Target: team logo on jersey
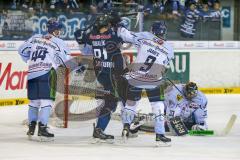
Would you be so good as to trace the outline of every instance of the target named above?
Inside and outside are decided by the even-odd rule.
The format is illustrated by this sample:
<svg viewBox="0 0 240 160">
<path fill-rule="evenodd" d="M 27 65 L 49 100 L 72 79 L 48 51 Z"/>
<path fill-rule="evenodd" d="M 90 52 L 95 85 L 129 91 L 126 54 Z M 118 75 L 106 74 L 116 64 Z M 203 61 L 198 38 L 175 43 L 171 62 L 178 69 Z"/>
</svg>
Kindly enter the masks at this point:
<svg viewBox="0 0 240 160">
<path fill-rule="evenodd" d="M 178 94 L 177 96 L 177 100 L 180 101 L 183 99 L 183 96 L 182 96 Z"/>
</svg>

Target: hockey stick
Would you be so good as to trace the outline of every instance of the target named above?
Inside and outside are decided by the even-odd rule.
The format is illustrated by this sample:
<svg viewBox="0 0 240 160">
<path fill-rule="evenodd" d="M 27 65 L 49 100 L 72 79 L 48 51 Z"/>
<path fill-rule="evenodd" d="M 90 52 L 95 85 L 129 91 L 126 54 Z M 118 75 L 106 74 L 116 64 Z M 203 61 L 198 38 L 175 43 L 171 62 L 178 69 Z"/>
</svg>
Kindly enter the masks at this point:
<svg viewBox="0 0 240 160">
<path fill-rule="evenodd" d="M 233 125 L 234 125 L 237 118 L 237 116 L 238 115 L 234 114 L 230 117 L 230 119 L 227 123 L 225 127 L 222 131 L 219 132 L 215 130 L 191 130 L 189 131 L 189 135 L 194 136 L 209 136 L 207 135 L 211 136 L 209 135 L 218 136 L 227 136 L 230 132 L 232 129 Z"/>
<path fill-rule="evenodd" d="M 184 93 L 182 93 L 182 92 L 171 80 L 167 77 L 163 77 L 166 79 L 178 90 L 181 95 L 185 97 Z"/>
</svg>

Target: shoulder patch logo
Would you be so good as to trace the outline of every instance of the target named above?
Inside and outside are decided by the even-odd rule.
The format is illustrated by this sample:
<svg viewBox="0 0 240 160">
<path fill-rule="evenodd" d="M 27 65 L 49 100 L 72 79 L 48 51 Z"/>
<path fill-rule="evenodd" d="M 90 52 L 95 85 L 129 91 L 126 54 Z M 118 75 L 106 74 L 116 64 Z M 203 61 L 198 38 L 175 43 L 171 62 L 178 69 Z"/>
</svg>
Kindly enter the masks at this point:
<svg viewBox="0 0 240 160">
<path fill-rule="evenodd" d="M 182 96 L 178 94 L 177 96 L 177 100 L 180 101 L 183 99 L 183 96 Z"/>
</svg>

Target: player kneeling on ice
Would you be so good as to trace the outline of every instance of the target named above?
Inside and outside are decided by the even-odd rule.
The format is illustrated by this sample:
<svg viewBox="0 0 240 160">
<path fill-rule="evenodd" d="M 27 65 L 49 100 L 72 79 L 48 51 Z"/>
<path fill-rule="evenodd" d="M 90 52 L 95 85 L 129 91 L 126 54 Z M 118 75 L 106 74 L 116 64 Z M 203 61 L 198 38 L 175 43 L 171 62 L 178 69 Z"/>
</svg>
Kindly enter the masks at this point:
<svg viewBox="0 0 240 160">
<path fill-rule="evenodd" d="M 188 82 L 187 84 L 178 84 L 170 87 L 166 90 L 164 103 L 165 105 L 167 119 L 168 121 L 167 122 L 171 122 L 172 119 L 181 117 L 180 118 L 185 125 L 188 130 L 207 130 L 207 125 L 206 121 L 207 117 L 207 99 L 205 95 L 200 91 L 199 91 L 197 86 L 196 83 L 192 82 Z M 167 123 L 167 124 L 166 128 L 170 127 L 170 130 L 176 131 L 176 128 L 173 127 Z"/>
<path fill-rule="evenodd" d="M 165 137 L 164 118 L 164 114 L 163 91 L 163 82 L 164 84 L 163 76 L 166 72 L 169 67 L 169 63 L 174 57 L 173 49 L 165 39 L 167 29 L 164 21 L 158 21 L 153 23 L 152 27 L 151 32 L 144 32 L 134 33 L 129 31 L 122 27 L 118 27 L 118 32 L 121 36 L 124 41 L 130 43 L 135 44 L 138 49 L 137 54 L 136 60 L 129 68 L 129 72 L 125 74 L 125 78 L 128 83 L 127 91 L 126 95 L 127 99 L 125 105 L 125 106 L 122 110 L 122 121 L 124 124 L 124 128 L 122 133 L 123 137 L 127 136 L 128 137 L 131 130 L 135 128 L 132 124 L 136 115 L 136 111 L 137 103 L 141 98 L 141 94 L 143 89 L 145 89 L 153 111 L 154 115 L 155 123 L 156 141 L 159 142 L 165 142 L 163 143 L 171 142 L 170 138 Z"/>
<path fill-rule="evenodd" d="M 28 99 L 30 100 L 28 114 L 29 129 L 27 133 L 30 139 L 34 134 L 35 128 L 38 121 L 38 136 L 40 136 L 41 140 L 48 140 L 53 138 L 54 134 L 48 132 L 47 128 L 48 121 L 53 104 L 55 98 L 56 88 L 56 70 L 58 66 L 63 65 L 65 66 L 65 62 L 71 58 L 67 55 L 71 52 L 66 45 L 62 40 L 58 38 L 61 32 L 62 25 L 54 19 L 50 19 L 47 23 L 48 34 L 44 35 L 37 34 L 33 36 L 21 45 L 18 51 L 24 62 L 28 63 L 28 81 L 27 85 L 28 95 Z"/>
</svg>

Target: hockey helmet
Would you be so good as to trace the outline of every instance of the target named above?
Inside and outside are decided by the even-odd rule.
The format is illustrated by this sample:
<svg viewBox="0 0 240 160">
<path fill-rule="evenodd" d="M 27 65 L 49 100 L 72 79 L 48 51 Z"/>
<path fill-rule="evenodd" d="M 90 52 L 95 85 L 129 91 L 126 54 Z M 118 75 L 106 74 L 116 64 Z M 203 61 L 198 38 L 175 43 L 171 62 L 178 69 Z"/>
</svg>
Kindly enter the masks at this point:
<svg viewBox="0 0 240 160">
<path fill-rule="evenodd" d="M 196 97 L 197 96 L 198 88 L 196 84 L 197 83 L 192 82 L 188 82 L 185 86 L 185 96 L 190 99 Z"/>
<path fill-rule="evenodd" d="M 155 21 L 152 25 L 151 30 L 153 34 L 160 38 L 165 39 L 165 37 L 167 33 L 167 29 L 165 21 L 161 20 L 162 21 Z"/>
<path fill-rule="evenodd" d="M 52 34 L 55 30 L 61 30 L 63 27 L 64 26 L 60 23 L 54 18 L 51 19 L 47 22 L 47 26 L 48 32 Z"/>
<path fill-rule="evenodd" d="M 96 20 L 95 25 L 98 30 L 104 27 L 107 27 L 109 25 L 110 21 L 110 17 L 106 14 L 98 16 Z"/>
</svg>

